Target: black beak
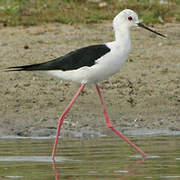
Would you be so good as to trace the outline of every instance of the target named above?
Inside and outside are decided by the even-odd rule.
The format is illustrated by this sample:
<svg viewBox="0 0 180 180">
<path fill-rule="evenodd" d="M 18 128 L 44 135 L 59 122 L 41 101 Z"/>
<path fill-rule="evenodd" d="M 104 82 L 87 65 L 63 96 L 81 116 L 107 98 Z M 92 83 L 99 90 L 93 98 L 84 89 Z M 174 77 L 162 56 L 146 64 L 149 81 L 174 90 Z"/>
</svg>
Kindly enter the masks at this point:
<svg viewBox="0 0 180 180">
<path fill-rule="evenodd" d="M 137 23 L 138 26 L 148 30 L 156 34 L 166 38 L 166 36 L 160 33 L 153 30 L 149 28 L 143 24 L 141 23 Z"/>
</svg>

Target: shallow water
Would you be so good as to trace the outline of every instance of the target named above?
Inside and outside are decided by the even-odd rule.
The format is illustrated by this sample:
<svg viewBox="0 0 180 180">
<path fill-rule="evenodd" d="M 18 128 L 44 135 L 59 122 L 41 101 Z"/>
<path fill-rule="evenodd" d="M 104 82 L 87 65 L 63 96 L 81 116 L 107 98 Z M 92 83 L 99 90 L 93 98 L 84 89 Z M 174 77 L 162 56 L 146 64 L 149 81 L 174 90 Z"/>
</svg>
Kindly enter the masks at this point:
<svg viewBox="0 0 180 180">
<path fill-rule="evenodd" d="M 101 180 L 138 179 L 151 179 L 156 180 L 163 179 L 180 179 L 180 136 L 138 136 L 129 138 L 145 151 L 148 155 L 147 159 L 142 159 L 139 153 L 137 152 L 126 143 L 124 143 L 119 137 L 103 137 L 87 139 L 83 138 L 61 139 L 57 149 L 56 162 L 52 162 L 51 157 L 51 153 L 54 139 L 38 138 L 34 139 L 30 138 L 20 139 L 15 139 L 5 138 L 0 139 L 0 179 L 5 180 L 3 179 L 44 180 L 58 179 L 79 180 L 90 180 L 94 179 Z"/>
</svg>

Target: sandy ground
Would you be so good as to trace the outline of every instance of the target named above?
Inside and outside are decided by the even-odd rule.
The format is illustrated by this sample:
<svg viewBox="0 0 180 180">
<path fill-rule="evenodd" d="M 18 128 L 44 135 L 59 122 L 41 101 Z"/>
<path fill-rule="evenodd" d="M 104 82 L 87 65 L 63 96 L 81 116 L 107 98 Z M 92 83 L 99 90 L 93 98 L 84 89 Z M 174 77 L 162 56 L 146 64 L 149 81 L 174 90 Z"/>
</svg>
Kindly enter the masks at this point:
<svg viewBox="0 0 180 180">
<path fill-rule="evenodd" d="M 4 72 L 3 69 L 9 66 L 13 66 L 43 62 L 65 54 L 70 51 L 83 46 L 105 42 L 114 40 L 111 22 L 106 22 L 102 24 L 85 26 L 81 25 L 73 26 L 57 24 L 46 24 L 34 27 L 0 27 L 0 70 L 0 110 L 0 135 L 7 135 L 34 136 L 46 136 L 55 135 L 58 118 L 79 87 L 79 84 L 59 80 L 44 73 L 32 72 Z M 173 131 L 180 130 L 180 30 L 180 24 L 167 24 L 153 27 L 157 30 L 168 35 L 167 39 L 156 36 L 149 32 L 142 29 L 134 29 L 132 32 L 132 50 L 128 60 L 121 72 L 112 77 L 107 80 L 100 83 L 106 106 L 113 124 L 121 131 L 141 129 L 155 129 L 162 130 L 167 129 Z M 101 110 L 100 103 L 94 86 L 88 86 L 83 92 L 69 113 L 63 125 L 64 132 L 74 131 L 94 134 L 98 133 L 111 135 L 110 131 L 106 128 Z"/>
</svg>

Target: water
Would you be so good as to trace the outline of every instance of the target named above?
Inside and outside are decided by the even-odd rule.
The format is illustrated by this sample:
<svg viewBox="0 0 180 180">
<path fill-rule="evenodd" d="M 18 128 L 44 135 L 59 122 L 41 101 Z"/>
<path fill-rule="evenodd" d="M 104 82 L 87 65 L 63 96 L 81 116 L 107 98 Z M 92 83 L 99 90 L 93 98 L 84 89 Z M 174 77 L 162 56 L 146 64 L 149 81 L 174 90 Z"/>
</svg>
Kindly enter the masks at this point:
<svg viewBox="0 0 180 180">
<path fill-rule="evenodd" d="M 131 137 L 131 139 L 149 155 L 146 159 L 142 159 L 139 153 L 137 152 L 126 143 L 125 143 L 118 137 L 106 137 L 86 139 L 79 138 L 67 139 L 60 139 L 57 152 L 56 162 L 52 162 L 51 157 L 51 153 L 54 139 L 8 139 L 10 138 L 0 139 L 0 179 L 3 180 L 13 179 L 24 180 L 56 180 L 60 179 L 69 180 L 117 180 L 121 179 L 132 180 L 150 179 L 157 180 L 161 179 L 164 180 L 180 180 L 180 136 L 138 136 L 135 138 Z"/>
</svg>

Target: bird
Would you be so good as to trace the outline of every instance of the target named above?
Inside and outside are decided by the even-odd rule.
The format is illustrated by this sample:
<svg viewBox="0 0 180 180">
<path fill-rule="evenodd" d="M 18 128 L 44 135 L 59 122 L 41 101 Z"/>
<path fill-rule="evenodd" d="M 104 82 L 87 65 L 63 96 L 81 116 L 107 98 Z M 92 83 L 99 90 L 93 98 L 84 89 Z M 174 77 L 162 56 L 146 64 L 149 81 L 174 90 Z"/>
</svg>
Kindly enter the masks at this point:
<svg viewBox="0 0 180 180">
<path fill-rule="evenodd" d="M 60 117 L 58 122 L 56 136 L 53 148 L 52 154 L 52 158 L 54 161 L 56 153 L 60 131 L 64 119 L 74 103 L 78 97 L 85 87 L 85 86 L 90 84 L 95 85 L 99 97 L 107 127 L 116 134 L 129 144 L 144 157 L 147 157 L 146 153 L 137 146 L 119 131 L 115 129 L 110 120 L 109 116 L 105 107 L 104 101 L 98 83 L 119 72 L 123 65 L 126 61 L 130 52 L 131 47 L 131 43 L 130 32 L 133 27 L 140 27 L 150 31 L 162 37 L 166 37 L 166 36 L 146 26 L 139 21 L 137 13 L 130 9 L 124 9 L 117 14 L 114 18 L 112 24 L 115 36 L 114 41 L 100 44 L 92 45 L 80 48 L 69 53 L 65 55 L 46 62 L 36 64 L 8 67 L 6 71 L 46 71 L 50 74 L 62 80 L 66 80 L 75 82 L 80 83 L 80 87 L 77 92 L 68 105 Z"/>
</svg>

